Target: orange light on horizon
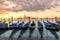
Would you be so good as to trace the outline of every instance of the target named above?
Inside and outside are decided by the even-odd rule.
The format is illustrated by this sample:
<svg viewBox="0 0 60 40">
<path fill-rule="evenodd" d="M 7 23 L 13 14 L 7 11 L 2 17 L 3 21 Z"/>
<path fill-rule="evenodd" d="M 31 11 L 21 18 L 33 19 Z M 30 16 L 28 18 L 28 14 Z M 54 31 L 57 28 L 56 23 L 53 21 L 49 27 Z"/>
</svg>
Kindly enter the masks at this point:
<svg viewBox="0 0 60 40">
<path fill-rule="evenodd" d="M 11 11 L 7 12 L 3 12 L 4 15 L 2 15 L 1 16 L 2 12 L 0 14 L 0 18 L 11 18 L 12 15 L 14 17 L 12 18 L 17 18 L 21 17 L 19 16 L 24 17 L 24 15 L 25 13 L 27 17 L 30 16 L 31 17 L 35 17 L 44 18 L 48 17 L 49 18 L 54 18 L 55 16 L 60 17 L 60 12 L 55 12 L 58 10 L 60 10 L 60 8 L 56 8 L 56 9 L 57 10 L 53 9 L 42 11 L 35 11 L 37 12 L 33 11 L 29 11 L 31 12 L 25 11 L 13 12 Z"/>
</svg>

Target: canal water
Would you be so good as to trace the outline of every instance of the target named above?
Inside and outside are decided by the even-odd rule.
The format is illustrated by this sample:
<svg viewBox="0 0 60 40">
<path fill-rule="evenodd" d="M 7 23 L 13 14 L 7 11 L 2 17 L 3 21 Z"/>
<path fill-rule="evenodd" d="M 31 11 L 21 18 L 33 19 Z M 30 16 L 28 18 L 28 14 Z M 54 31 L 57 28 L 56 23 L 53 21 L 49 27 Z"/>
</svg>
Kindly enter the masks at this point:
<svg viewBox="0 0 60 40">
<path fill-rule="evenodd" d="M 30 32 L 30 29 L 26 29 L 26 30 L 14 30 L 13 28 L 12 30 L 6 30 L 6 31 L 4 29 L 0 32 L 0 37 L 3 37 L 4 38 L 5 37 L 5 38 L 10 38 L 11 37 L 11 38 L 19 38 L 20 37 L 20 38 L 28 38 L 31 37 L 31 38 L 41 38 L 41 36 L 44 36 L 42 37 L 43 40 L 60 40 L 59 38 L 60 38 L 60 31 L 50 31 L 50 30 L 48 30 L 45 27 L 44 23 L 42 21 L 41 22 L 43 24 L 43 33 L 42 32 L 38 30 L 37 21 L 34 22 L 36 23 L 36 26 L 34 30 L 31 30 L 31 32 Z M 2 31 L 5 31 L 5 32 L 1 33 Z M 43 34 L 43 35 L 42 35 Z"/>
</svg>

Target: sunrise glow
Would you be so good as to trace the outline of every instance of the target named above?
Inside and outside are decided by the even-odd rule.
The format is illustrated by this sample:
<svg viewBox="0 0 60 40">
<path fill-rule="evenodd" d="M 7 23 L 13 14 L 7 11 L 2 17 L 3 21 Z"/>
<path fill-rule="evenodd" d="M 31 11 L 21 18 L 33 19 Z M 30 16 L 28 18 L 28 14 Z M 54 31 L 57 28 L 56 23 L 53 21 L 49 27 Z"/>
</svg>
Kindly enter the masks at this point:
<svg viewBox="0 0 60 40">
<path fill-rule="evenodd" d="M 21 17 L 24 17 L 24 14 L 26 14 L 26 16 L 30 16 L 30 17 L 39 17 L 39 18 L 46 18 L 47 16 L 48 18 L 54 18 L 55 16 L 60 17 L 60 6 L 57 6 L 53 8 L 50 8 L 50 9 L 46 9 L 44 7 L 42 8 L 41 6 L 40 9 L 38 10 L 38 7 L 36 9 L 34 7 L 36 6 L 32 1 L 31 5 L 34 5 L 34 7 L 32 7 L 32 9 L 31 8 L 29 8 L 30 4 L 28 5 L 28 4 L 25 5 L 23 2 L 22 3 L 20 3 L 20 5 L 17 5 L 17 3 L 12 1 L 8 1 L 6 0 L 6 1 L 4 1 L 4 3 L 2 5 L 0 4 L 0 18 L 10 18 L 11 16 L 13 16 L 13 18 L 19 18 L 21 16 Z M 49 6 L 51 5 L 54 5 L 54 4 L 49 4 Z M 26 8 L 23 7 L 23 5 L 26 6 Z M 58 4 L 58 5 L 60 5 L 58 2 L 56 5 Z M 38 3 L 38 0 L 36 4 Z M 44 11 L 41 11 L 41 10 L 44 10 Z M 20 10 L 22 10 L 21 12 Z M 48 5 L 45 5 L 48 6 Z M 53 3 L 54 3 L 55 1 Z M 23 9 L 23 8 L 25 8 Z M 30 11 L 30 10 L 32 10 Z M 19 4 L 19 3 L 18 4 Z M 28 8 L 27 7 L 28 7 Z M 49 7 L 48 7 L 49 8 Z M 34 9 L 33 9 L 34 8 Z M 45 10 L 44 9 L 45 9 Z M 29 11 L 28 10 L 29 10 Z M 36 10 L 36 11 L 35 11 Z"/>
</svg>

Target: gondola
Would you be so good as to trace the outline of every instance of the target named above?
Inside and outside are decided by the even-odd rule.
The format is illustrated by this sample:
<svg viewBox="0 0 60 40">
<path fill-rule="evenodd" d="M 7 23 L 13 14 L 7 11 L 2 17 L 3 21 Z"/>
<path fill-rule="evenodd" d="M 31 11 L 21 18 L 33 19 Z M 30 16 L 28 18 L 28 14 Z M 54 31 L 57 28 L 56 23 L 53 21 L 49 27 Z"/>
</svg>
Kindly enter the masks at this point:
<svg viewBox="0 0 60 40">
<path fill-rule="evenodd" d="M 29 21 L 29 37 L 31 37 L 35 29 L 35 22 L 33 20 L 31 24 L 31 21 Z"/>
<path fill-rule="evenodd" d="M 6 21 L 1 21 L 0 24 L 0 29 L 4 29 L 2 28 L 7 29 L 8 27 L 8 23 L 4 22 Z"/>
<path fill-rule="evenodd" d="M 26 28 L 28 28 L 29 24 L 28 26 L 28 23 L 25 24 L 21 27 L 25 29 Z"/>
<path fill-rule="evenodd" d="M 23 25 L 24 28 L 28 28 L 29 26 L 29 22 Z"/>
<path fill-rule="evenodd" d="M 1 20 L 0 23 L 2 22 Z"/>
<path fill-rule="evenodd" d="M 60 21 L 57 20 L 56 23 L 58 23 L 60 26 Z"/>
<path fill-rule="evenodd" d="M 11 23 L 10 25 L 9 23 L 9 28 L 12 29 L 17 29 L 17 23 Z"/>
<path fill-rule="evenodd" d="M 38 29 L 43 29 L 43 26 L 41 22 L 39 20 L 38 22 Z"/>
<path fill-rule="evenodd" d="M 47 21 L 51 24 L 53 25 L 51 26 L 54 26 L 59 29 L 60 28 L 59 24 L 55 23 L 50 23 L 52 22 Z"/>
<path fill-rule="evenodd" d="M 0 28 L 4 22 L 5 21 L 0 21 Z"/>
<path fill-rule="evenodd" d="M 22 28 L 22 27 L 24 23 L 24 21 L 23 21 L 18 24 L 18 28 Z"/>
<path fill-rule="evenodd" d="M 46 29 L 56 31 L 58 31 L 58 25 L 55 24 L 48 21 L 46 22 L 44 22 L 44 23 L 46 27 Z"/>
<path fill-rule="evenodd" d="M 27 29 L 28 27 L 28 21 L 26 24 L 23 20 L 23 22 L 19 23 L 18 28 L 21 29 Z"/>
<path fill-rule="evenodd" d="M 60 21 L 58 19 L 56 22 L 59 26 L 59 31 L 60 29 Z"/>
<path fill-rule="evenodd" d="M 33 20 L 31 24 L 29 22 L 29 28 L 31 29 L 35 29 L 35 22 Z"/>
<path fill-rule="evenodd" d="M 37 21 L 38 23 L 37 22 L 38 26 L 39 33 L 41 36 L 41 40 L 42 40 L 43 36 L 43 25 L 39 20 Z"/>
</svg>

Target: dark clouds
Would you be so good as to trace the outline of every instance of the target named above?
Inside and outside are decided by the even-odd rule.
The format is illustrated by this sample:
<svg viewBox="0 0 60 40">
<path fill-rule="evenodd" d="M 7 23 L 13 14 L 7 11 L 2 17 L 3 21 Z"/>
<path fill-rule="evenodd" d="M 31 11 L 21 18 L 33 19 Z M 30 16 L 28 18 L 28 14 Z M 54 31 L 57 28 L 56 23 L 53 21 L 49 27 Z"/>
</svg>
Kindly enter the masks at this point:
<svg viewBox="0 0 60 40">
<path fill-rule="evenodd" d="M 2 0 L 2 1 L 0 0 L 0 4 L 2 4 L 4 6 L 4 8 L 11 11 L 37 11 L 40 10 L 40 11 L 43 11 L 47 9 L 55 8 L 56 6 L 60 6 L 60 0 Z M 8 1 L 9 3 L 12 3 L 12 4 L 8 4 L 8 3 L 4 4 L 5 1 Z M 13 3 L 15 6 L 12 5 Z M 10 6 L 11 5 L 11 6 Z"/>
</svg>

